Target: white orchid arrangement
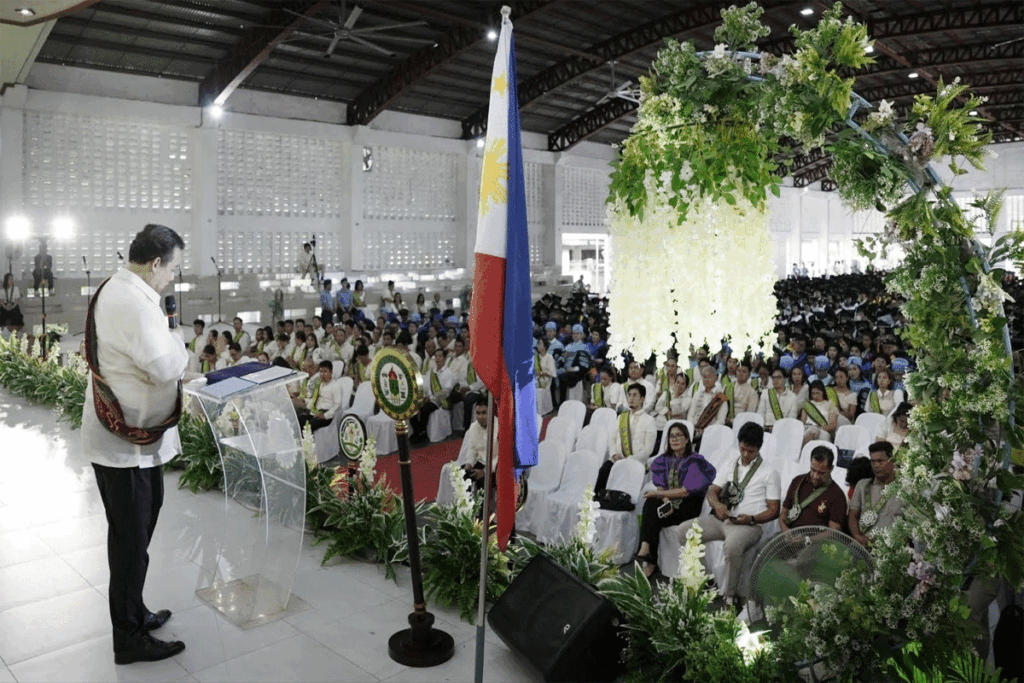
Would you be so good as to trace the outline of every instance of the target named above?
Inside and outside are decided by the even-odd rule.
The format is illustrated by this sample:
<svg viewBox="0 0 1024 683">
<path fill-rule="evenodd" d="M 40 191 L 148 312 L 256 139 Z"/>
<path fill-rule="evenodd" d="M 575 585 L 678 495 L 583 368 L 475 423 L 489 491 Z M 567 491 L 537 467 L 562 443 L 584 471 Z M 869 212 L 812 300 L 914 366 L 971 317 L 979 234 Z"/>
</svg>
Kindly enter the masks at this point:
<svg viewBox="0 0 1024 683">
<path fill-rule="evenodd" d="M 367 439 L 365 444 L 360 454 L 359 463 L 359 472 L 368 484 L 372 485 L 375 478 L 375 468 L 377 460 L 376 449 L 376 440 L 372 437 Z"/>
<path fill-rule="evenodd" d="M 583 497 L 578 504 L 579 518 L 574 531 L 574 536 L 587 546 L 592 546 L 596 535 L 595 518 L 599 505 L 593 501 L 593 488 L 589 486 L 585 489 Z"/>
<path fill-rule="evenodd" d="M 316 469 L 319 465 L 315 452 L 315 441 L 311 423 L 307 422 L 302 432 L 301 443 L 301 447 L 304 459 L 309 469 Z"/>
</svg>

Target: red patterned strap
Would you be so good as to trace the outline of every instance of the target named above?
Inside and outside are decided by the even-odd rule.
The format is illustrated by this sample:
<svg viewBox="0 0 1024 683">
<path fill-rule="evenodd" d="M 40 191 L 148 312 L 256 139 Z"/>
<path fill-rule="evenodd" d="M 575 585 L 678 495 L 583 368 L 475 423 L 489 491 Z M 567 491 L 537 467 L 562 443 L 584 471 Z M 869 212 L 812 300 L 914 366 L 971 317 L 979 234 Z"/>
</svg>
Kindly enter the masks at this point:
<svg viewBox="0 0 1024 683">
<path fill-rule="evenodd" d="M 174 411 L 164 422 L 152 427 L 135 427 L 127 424 L 120 403 L 108 383 L 104 380 L 99 371 L 96 328 L 94 317 L 94 310 L 98 296 L 110 279 L 109 277 L 98 287 L 89 304 L 86 321 L 85 350 L 87 363 L 92 374 L 93 386 L 94 407 L 100 423 L 115 435 L 135 445 L 150 445 L 159 440 L 166 431 L 178 423 L 182 412 L 182 387 L 180 379 L 177 384 L 177 397 Z"/>
</svg>

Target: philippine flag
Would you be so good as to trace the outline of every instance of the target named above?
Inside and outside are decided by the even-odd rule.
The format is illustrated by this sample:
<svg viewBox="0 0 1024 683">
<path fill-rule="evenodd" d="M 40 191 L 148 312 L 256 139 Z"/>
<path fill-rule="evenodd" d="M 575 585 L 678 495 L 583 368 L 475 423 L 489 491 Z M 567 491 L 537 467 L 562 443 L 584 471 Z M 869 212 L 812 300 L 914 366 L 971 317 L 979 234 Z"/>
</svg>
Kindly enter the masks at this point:
<svg viewBox="0 0 1024 683">
<path fill-rule="evenodd" d="M 482 166 L 479 212 L 475 251 L 475 270 L 469 322 L 473 367 L 494 397 L 498 419 L 497 512 L 497 539 L 500 549 L 505 550 L 514 521 L 517 496 L 517 471 L 537 463 L 536 396 L 533 384 L 534 372 L 528 234 L 517 94 L 515 57 L 511 20 L 504 16 L 492 74 L 486 143 Z"/>
</svg>

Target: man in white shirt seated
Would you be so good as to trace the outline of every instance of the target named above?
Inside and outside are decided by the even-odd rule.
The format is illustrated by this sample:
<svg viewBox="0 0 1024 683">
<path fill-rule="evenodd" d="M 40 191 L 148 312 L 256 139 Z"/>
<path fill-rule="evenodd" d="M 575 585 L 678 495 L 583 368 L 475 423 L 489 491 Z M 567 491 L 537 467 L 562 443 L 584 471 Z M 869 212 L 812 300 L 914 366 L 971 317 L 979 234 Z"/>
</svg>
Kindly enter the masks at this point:
<svg viewBox="0 0 1024 683">
<path fill-rule="evenodd" d="M 321 317 L 314 315 L 312 318 L 312 330 L 317 339 L 318 343 L 322 342 L 325 332 L 322 323 Z M 308 336 L 309 331 L 308 327 L 306 330 Z"/>
<path fill-rule="evenodd" d="M 645 396 L 642 409 L 649 414 L 653 414 L 655 402 L 655 389 L 653 385 L 645 379 L 643 379 L 643 368 L 637 361 L 631 360 L 627 368 L 628 379 L 620 386 L 628 398 L 628 391 L 631 386 L 638 383 L 645 387 Z"/>
<path fill-rule="evenodd" d="M 342 393 L 341 384 L 333 379 L 333 369 L 332 362 L 324 360 L 319 365 L 319 382 L 315 383 L 307 401 L 305 410 L 297 411 L 297 416 L 302 427 L 308 422 L 314 431 L 329 425 L 342 404 Z"/>
<path fill-rule="evenodd" d="M 772 372 L 771 378 L 772 386 L 764 390 L 761 394 L 758 411 L 765 419 L 765 431 L 771 431 L 776 421 L 785 418 L 796 418 L 802 406 L 799 405 L 796 395 L 787 387 L 785 371 L 780 368 L 776 368 Z"/>
<path fill-rule="evenodd" d="M 216 370 L 217 356 L 215 348 L 212 344 L 205 344 L 198 355 L 191 358 L 187 370 L 204 374 Z"/>
<path fill-rule="evenodd" d="M 482 488 L 485 472 L 486 461 L 487 417 L 487 401 L 482 399 L 474 405 L 474 420 L 465 434 L 455 466 L 461 468 L 464 478 L 471 481 L 475 491 Z M 442 467 L 436 500 L 440 504 L 452 503 L 451 478 L 450 471 L 453 463 L 448 463 Z M 497 425 L 495 426 L 494 443 L 492 453 L 492 487 L 498 462 Z"/>
<path fill-rule="evenodd" d="M 646 413 L 643 407 L 647 389 L 642 383 L 635 383 L 629 386 L 627 397 L 629 411 L 619 415 L 616 438 L 610 439 L 611 458 L 601 466 L 594 489 L 595 493 L 605 489 L 613 463 L 627 457 L 635 458 L 645 466 L 654 449 L 657 435 L 655 420 L 652 416 Z"/>
<path fill-rule="evenodd" d="M 227 353 L 228 359 L 222 358 L 217 362 L 217 369 L 222 369 L 226 367 L 232 367 L 249 361 L 249 358 L 243 355 L 241 351 L 241 348 L 238 343 L 232 342 L 228 347 Z"/>
<path fill-rule="evenodd" d="M 453 395 L 458 392 L 463 412 L 463 425 L 468 425 L 471 421 L 475 404 L 485 395 L 485 388 L 483 382 L 478 376 L 466 349 L 465 341 L 460 337 L 456 337 L 452 346 L 454 351 L 448 362 L 449 367 L 453 373 L 455 384 Z"/>
<path fill-rule="evenodd" d="M 745 412 L 757 412 L 760 397 L 750 384 L 751 366 L 749 361 L 745 360 L 738 365 L 736 372 L 736 378 L 732 385 L 731 392 L 727 391 L 727 399 L 732 394 L 727 418 L 730 425 L 737 414 Z"/>
<path fill-rule="evenodd" d="M 241 347 L 243 353 L 247 353 L 252 343 L 250 335 L 243 330 L 243 320 L 239 317 L 235 317 L 233 320 L 233 329 L 234 327 L 233 341 Z"/>
<path fill-rule="evenodd" d="M 694 442 L 699 443 L 705 429 L 712 424 L 725 425 L 728 409 L 728 403 L 722 388 L 718 381 L 718 375 L 710 365 L 704 365 L 701 369 L 701 388 L 697 391 L 692 399 L 687 419 L 694 424 Z"/>
<path fill-rule="evenodd" d="M 301 369 L 306 375 L 301 379 L 287 384 L 291 398 L 297 412 L 308 408 L 307 400 L 312 397 L 316 384 L 320 381 L 318 373 L 318 368 L 311 358 L 307 358 L 302 362 Z"/>
<path fill-rule="evenodd" d="M 455 383 L 455 379 L 450 370 L 445 364 L 446 360 L 445 352 L 439 348 L 434 353 L 433 360 L 428 375 L 425 379 L 427 399 L 417 414 L 410 419 L 412 430 L 410 438 L 410 443 L 421 443 L 428 440 L 427 429 L 430 415 L 439 408 L 450 409 L 449 394 Z"/>
<path fill-rule="evenodd" d="M 740 599 L 738 590 L 744 554 L 760 540 L 763 525 L 777 518 L 780 510 L 781 488 L 779 473 L 759 456 L 763 440 L 763 429 L 755 423 L 749 422 L 742 426 L 738 435 L 739 454 L 718 470 L 716 477 L 706 496 L 712 513 L 683 523 L 678 530 L 680 540 L 685 544 L 686 534 L 696 521 L 702 530 L 701 543 L 717 540 L 724 541 L 724 559 L 727 571 L 727 581 L 719 589 L 728 601 L 737 604 Z"/>
</svg>

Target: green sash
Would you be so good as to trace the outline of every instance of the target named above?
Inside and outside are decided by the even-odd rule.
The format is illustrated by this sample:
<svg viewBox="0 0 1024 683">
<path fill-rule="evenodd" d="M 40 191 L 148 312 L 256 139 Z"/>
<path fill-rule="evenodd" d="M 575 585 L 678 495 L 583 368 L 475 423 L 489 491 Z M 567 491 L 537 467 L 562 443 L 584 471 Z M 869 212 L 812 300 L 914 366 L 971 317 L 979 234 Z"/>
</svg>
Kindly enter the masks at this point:
<svg viewBox="0 0 1024 683">
<path fill-rule="evenodd" d="M 443 390 L 436 372 L 432 370 L 430 373 L 430 382 L 432 394 L 439 399 L 441 406 L 446 409 L 449 409 L 448 398 L 446 395 L 442 395 Z"/>
<path fill-rule="evenodd" d="M 768 389 L 769 395 L 769 404 L 773 413 L 775 420 L 779 420 L 783 418 L 783 415 L 777 392 L 774 388 Z"/>
<path fill-rule="evenodd" d="M 664 368 L 658 371 L 656 380 L 657 388 L 657 393 L 669 392 L 670 387 L 670 383 L 668 375 Z"/>
<path fill-rule="evenodd" d="M 541 358 L 539 352 L 534 352 L 534 365 L 535 377 L 539 388 L 547 388 L 547 378 L 541 376 Z"/>
<path fill-rule="evenodd" d="M 299 397 L 303 397 L 306 395 L 307 385 L 308 387 L 309 375 L 302 380 L 300 387 Z"/>
<path fill-rule="evenodd" d="M 599 407 L 604 407 L 603 384 L 597 383 L 592 386 L 592 402 L 595 406 Z"/>
<path fill-rule="evenodd" d="M 869 403 L 870 411 L 876 413 L 881 414 L 882 410 L 881 409 L 879 397 L 877 391 L 871 391 L 869 394 Z"/>
<path fill-rule="evenodd" d="M 838 395 L 834 387 L 830 386 L 825 388 L 826 396 L 829 401 L 830 401 L 838 408 L 840 407 Z"/>
<path fill-rule="evenodd" d="M 632 450 L 631 438 L 629 426 L 629 412 L 624 412 L 619 417 L 618 424 L 620 439 L 622 446 L 622 454 L 626 457 L 631 457 L 633 453 Z"/>
<path fill-rule="evenodd" d="M 745 494 L 745 490 L 751 479 L 758 469 L 763 460 L 761 455 L 759 454 L 744 477 L 742 481 L 739 481 L 738 471 L 738 467 L 742 458 L 738 459 L 734 466 L 734 471 L 731 483 L 731 490 L 728 494 L 731 499 L 727 506 L 730 510 L 734 508 L 743 500 Z"/>
<path fill-rule="evenodd" d="M 188 347 L 190 351 L 194 353 L 195 349 L 196 343 L 199 337 L 195 336 L 189 343 Z"/>
<path fill-rule="evenodd" d="M 873 505 L 870 500 L 870 491 L 873 481 L 867 485 L 864 494 L 864 509 L 861 514 L 859 525 L 863 533 L 866 533 L 877 524 L 880 512 L 890 498 L 890 491 L 893 490 L 889 485 L 884 486 L 882 491 L 877 500 Z"/>
<path fill-rule="evenodd" d="M 210 362 L 203 359 L 200 364 L 200 369 L 201 373 L 205 374 L 211 371 Z"/>
<path fill-rule="evenodd" d="M 725 396 L 729 406 L 727 416 L 730 421 L 735 418 L 735 384 L 729 380 L 724 389 Z M 727 375 L 725 379 L 729 379 Z"/>
<path fill-rule="evenodd" d="M 320 394 L 320 390 L 322 382 L 318 382 L 315 387 L 312 398 L 311 409 L 313 413 L 317 413 L 317 403 L 319 399 Z"/>
<path fill-rule="evenodd" d="M 806 498 L 801 502 L 794 501 L 794 505 L 789 511 L 787 515 L 787 521 L 791 523 L 796 521 L 802 512 L 806 508 L 825 492 L 829 485 L 827 484 L 817 488 Z M 804 475 L 804 478 L 794 493 L 794 500 L 799 489 L 807 481 L 807 475 Z"/>
<path fill-rule="evenodd" d="M 266 342 L 262 341 L 257 344 L 257 354 L 262 353 L 264 349 L 265 343 Z"/>
<path fill-rule="evenodd" d="M 474 368 L 471 361 L 467 365 L 467 382 L 470 387 L 477 382 L 477 376 Z"/>
<path fill-rule="evenodd" d="M 822 429 L 826 429 L 828 424 L 828 420 L 813 403 L 812 401 L 807 401 L 804 405 L 804 410 L 809 417 Z"/>
<path fill-rule="evenodd" d="M 307 348 L 305 344 L 296 347 L 293 351 L 291 360 L 298 365 L 304 361 L 306 354 Z M 301 352 L 298 358 L 295 357 L 297 352 Z"/>
</svg>

